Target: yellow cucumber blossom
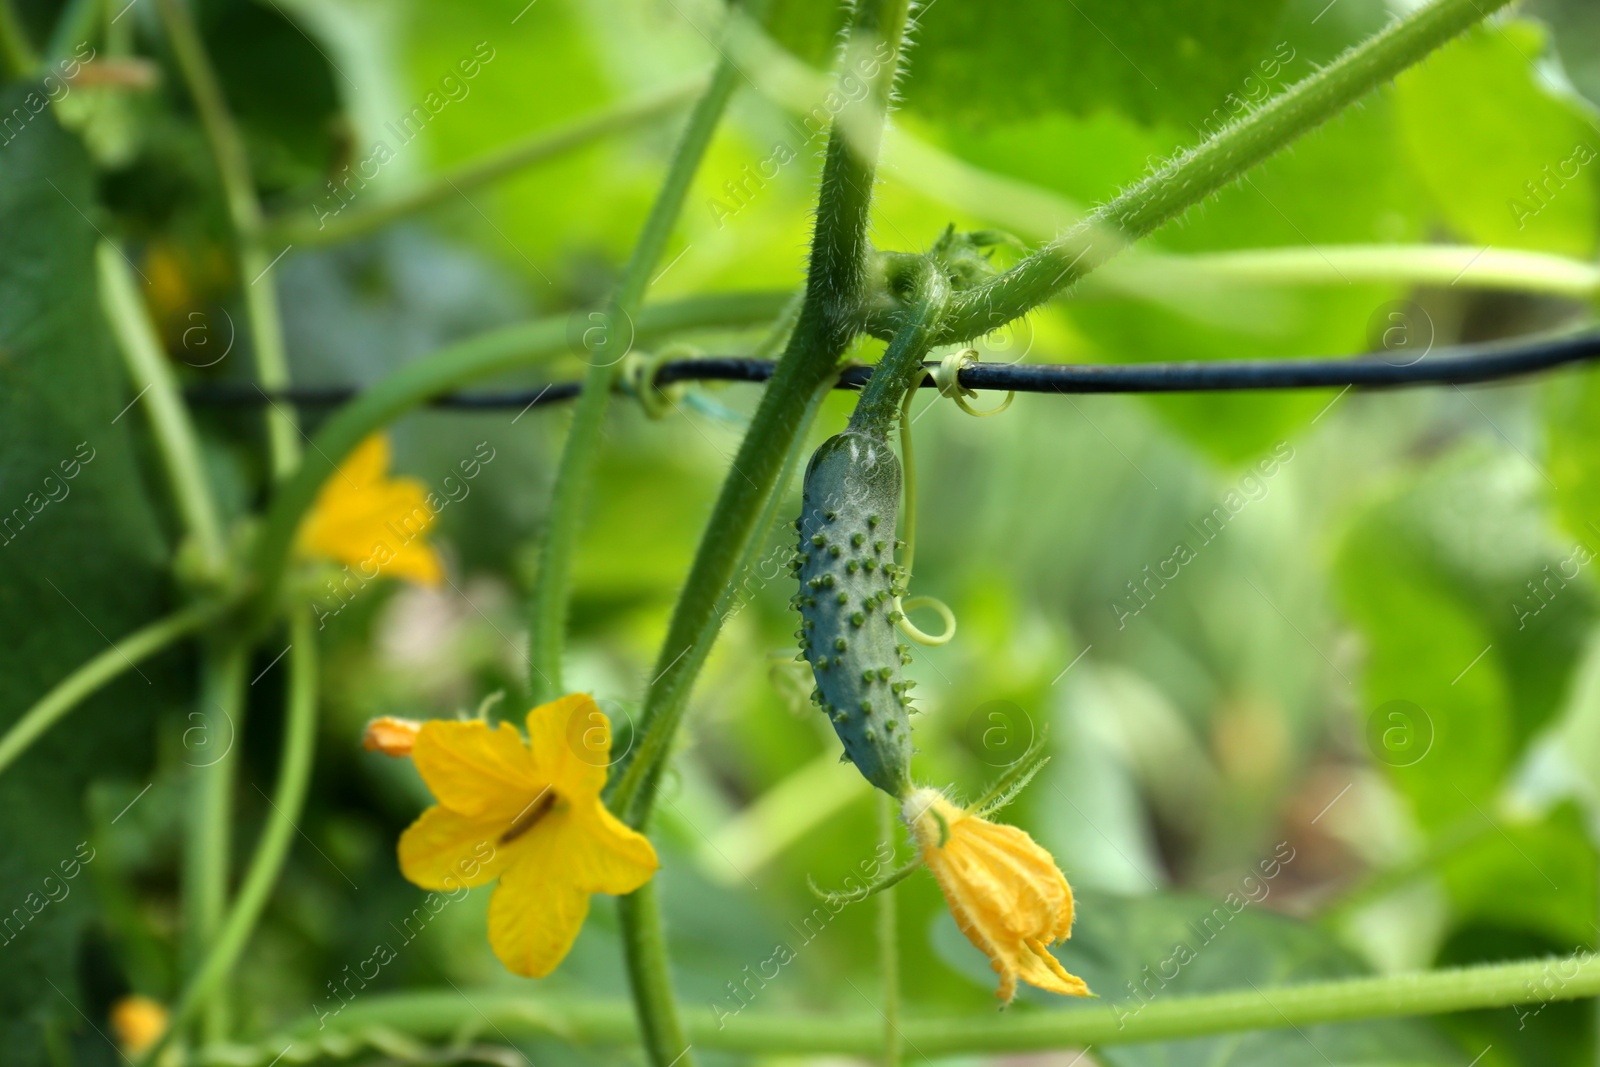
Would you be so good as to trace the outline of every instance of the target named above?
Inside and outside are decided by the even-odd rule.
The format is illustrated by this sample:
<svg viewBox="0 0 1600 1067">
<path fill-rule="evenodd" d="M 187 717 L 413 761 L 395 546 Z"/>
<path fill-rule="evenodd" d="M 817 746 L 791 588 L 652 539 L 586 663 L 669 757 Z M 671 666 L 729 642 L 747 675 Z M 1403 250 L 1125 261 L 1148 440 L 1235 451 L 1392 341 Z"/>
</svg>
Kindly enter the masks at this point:
<svg viewBox="0 0 1600 1067">
<path fill-rule="evenodd" d="M 903 802 L 902 813 L 964 936 L 988 957 L 1001 982 L 996 996 L 1008 1005 L 1015 997 L 1018 979 L 1048 991 L 1075 996 L 1092 996 L 1083 980 L 1068 973 L 1048 950 L 1049 945 L 1070 937 L 1073 916 L 1072 890 L 1050 854 L 1017 827 L 992 823 L 977 814 L 954 805 L 937 790 L 922 787 L 911 792 Z"/>
<path fill-rule="evenodd" d="M 170 1014 L 161 1002 L 139 994 L 129 994 L 118 999 L 112 1004 L 109 1015 L 110 1027 L 122 1052 L 130 1057 L 140 1055 L 154 1045 L 166 1031 Z"/>
<path fill-rule="evenodd" d="M 437 518 L 424 485 L 411 478 L 389 478 L 390 448 L 386 435 L 375 434 L 365 439 L 324 483 L 297 536 L 300 555 L 328 559 L 354 567 L 365 582 L 383 574 L 435 587 L 443 581 L 444 569 L 438 553 L 422 536 Z"/>
<path fill-rule="evenodd" d="M 495 728 L 482 721 L 427 721 L 418 728 L 409 754 L 439 804 L 424 811 L 399 839 L 399 860 L 403 876 L 424 889 L 451 891 L 500 879 L 489 904 L 488 937 L 495 954 L 511 972 L 532 978 L 548 975 L 569 951 L 585 919 L 592 893 L 627 894 L 645 884 L 660 865 L 648 839 L 616 819 L 601 802 L 610 745 L 609 722 L 588 695 L 572 694 L 531 710 L 527 717 L 528 742 L 507 722 Z"/>
</svg>

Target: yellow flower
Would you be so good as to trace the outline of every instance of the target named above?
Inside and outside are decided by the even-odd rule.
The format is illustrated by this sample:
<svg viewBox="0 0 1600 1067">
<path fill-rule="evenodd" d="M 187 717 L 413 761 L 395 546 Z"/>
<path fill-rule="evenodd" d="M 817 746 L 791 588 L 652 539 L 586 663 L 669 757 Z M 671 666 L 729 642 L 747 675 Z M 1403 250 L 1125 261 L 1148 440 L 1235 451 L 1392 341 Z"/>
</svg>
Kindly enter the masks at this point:
<svg viewBox="0 0 1600 1067">
<path fill-rule="evenodd" d="M 376 433 L 363 441 L 325 482 L 299 532 L 298 547 L 303 555 L 326 558 L 352 566 L 363 580 L 370 580 L 382 573 L 432 586 L 443 581 L 444 569 L 437 553 L 421 536 L 437 519 L 424 486 L 412 478 L 389 478 L 390 449 L 387 437 Z"/>
<path fill-rule="evenodd" d="M 550 973 L 570 949 L 582 925 L 593 893 L 627 894 L 643 885 L 660 865 L 649 840 L 614 818 L 600 801 L 610 746 L 609 722 L 590 697 L 575 693 L 534 709 L 527 715 L 528 744 L 510 723 L 493 728 L 483 721 L 427 721 L 418 731 L 411 755 L 423 779 L 438 801 L 401 835 L 398 852 L 403 875 L 421 888 L 450 891 L 500 880 L 490 903 L 488 935 L 495 954 L 511 972 L 538 978 Z"/>
<path fill-rule="evenodd" d="M 924 788 L 913 791 L 903 803 L 902 813 L 964 936 L 990 958 L 993 969 L 1001 976 L 997 996 L 1008 1005 L 1015 996 L 1018 978 L 1048 991 L 1077 996 L 1092 996 L 1083 980 L 1066 972 L 1046 947 L 1070 936 L 1074 912 L 1071 888 L 1050 854 L 1019 828 L 992 823 L 949 802 L 938 790 Z"/>
<path fill-rule="evenodd" d="M 110 1026 L 125 1054 L 136 1056 L 151 1048 L 165 1031 L 168 1025 L 168 1011 L 160 1002 L 138 994 L 131 994 L 118 999 L 112 1005 L 109 1016 Z"/>
</svg>

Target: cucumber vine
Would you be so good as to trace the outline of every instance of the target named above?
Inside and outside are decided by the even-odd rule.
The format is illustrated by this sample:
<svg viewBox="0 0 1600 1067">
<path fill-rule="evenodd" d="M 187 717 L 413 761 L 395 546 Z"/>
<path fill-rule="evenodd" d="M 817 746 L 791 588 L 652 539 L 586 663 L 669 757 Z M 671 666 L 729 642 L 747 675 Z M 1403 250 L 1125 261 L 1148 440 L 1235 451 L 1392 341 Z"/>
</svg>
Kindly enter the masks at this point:
<svg viewBox="0 0 1600 1067">
<path fill-rule="evenodd" d="M 806 465 L 794 563 L 801 657 L 812 667 L 818 703 L 851 760 L 873 786 L 901 798 L 911 785 L 912 711 L 898 624 L 909 570 L 895 555 L 904 475 L 890 438 L 933 350 L 969 341 L 1025 315 L 1502 7 L 1509 0 L 1431 0 L 1180 154 L 1009 269 L 995 265 L 993 250 L 1019 242 L 997 231 L 938 234 L 923 251 L 877 249 L 868 237 L 880 142 L 898 81 L 905 76 L 912 0 L 855 0 L 836 63 L 842 72 L 871 71 L 830 125 L 802 294 L 746 294 L 646 303 L 649 280 L 666 252 L 687 193 L 743 73 L 740 47 L 761 11 L 759 0 L 729 11 L 723 59 L 699 93 L 646 222 L 602 314 L 605 331 L 594 349 L 558 468 L 531 606 L 531 685 L 539 697 L 558 695 L 574 556 L 606 417 L 630 344 L 651 347 L 696 329 L 769 326 L 782 352 L 721 489 L 667 628 L 626 755 L 615 768 L 607 805 L 629 827 L 647 828 L 691 691 L 714 642 L 737 577 L 773 524 L 823 397 L 836 381 L 845 352 L 863 334 L 888 344 L 844 431 L 824 441 Z M 198 454 L 193 425 L 114 245 L 98 254 L 106 312 L 135 382 L 151 391 L 156 446 L 201 574 L 181 612 L 130 634 L 53 687 L 0 740 L 0 772 L 100 685 L 157 650 L 214 626 L 228 635 L 205 646 L 209 698 L 237 706 L 248 650 L 282 629 L 291 636 L 285 730 L 272 811 L 236 893 L 227 894 L 228 805 L 218 801 L 191 812 L 187 919 L 207 935 L 190 962 L 169 1031 L 142 1061 L 152 1064 L 173 1040 L 228 1038 L 220 998 L 280 874 L 309 786 L 317 717 L 315 639 L 303 614 L 290 608 L 283 588 L 296 532 L 328 472 L 364 439 L 430 399 L 506 370 L 532 366 L 570 350 L 566 322 L 552 317 L 478 336 L 401 367 L 320 425 L 304 457 L 298 422 L 276 406 L 265 417 L 274 485 L 265 515 L 247 547 L 226 541 Z M 1283 991 L 1209 998 L 1210 1004 L 1159 1004 L 1129 1024 L 1129 1036 L 1177 1037 L 1279 1025 L 1514 1003 L 1532 964 Z M 267 237 L 295 231 L 266 219 L 235 120 L 184 0 L 156 0 L 161 23 L 204 130 L 236 241 L 260 385 L 276 391 L 289 383 Z M 650 884 L 620 901 L 622 938 L 641 1040 L 654 1067 L 692 1067 L 692 1046 L 728 1044 L 680 1021 L 656 892 Z M 1101 1014 L 1084 1010 L 1007 1029 L 996 1023 L 908 1023 L 914 1045 L 934 1051 L 1001 1050 L 1120 1039 Z M 672 109 L 689 95 L 681 88 L 598 119 L 478 166 L 481 180 Z M 350 1046 L 376 1031 L 477 1026 L 462 1008 L 429 1003 L 420 1018 L 383 1003 L 351 1012 Z M 37 65 L 7 0 L 0 0 L 0 60 L 15 72 Z M 821 1038 L 763 1023 L 745 1030 L 756 1047 L 775 1053 L 822 1046 Z M 375 207 L 340 232 L 355 233 L 439 199 L 435 188 Z M 897 1036 L 845 1027 L 829 1047 L 842 1051 L 891 1051 Z M 233 762 L 196 779 L 215 802 L 233 788 Z M 496 1002 L 493 1016 L 526 1031 L 542 1028 L 538 1015 Z M 1561 996 L 1600 991 L 1600 971 L 1587 961 Z M 893 903 L 884 904 L 892 950 Z"/>
</svg>

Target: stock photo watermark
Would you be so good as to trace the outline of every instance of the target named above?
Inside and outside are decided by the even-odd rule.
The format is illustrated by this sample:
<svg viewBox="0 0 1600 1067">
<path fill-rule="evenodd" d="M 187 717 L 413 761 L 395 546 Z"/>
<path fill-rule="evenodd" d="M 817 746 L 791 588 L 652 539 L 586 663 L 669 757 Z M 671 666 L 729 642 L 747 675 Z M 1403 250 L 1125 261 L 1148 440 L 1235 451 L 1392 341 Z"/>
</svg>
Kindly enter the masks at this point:
<svg viewBox="0 0 1600 1067">
<path fill-rule="evenodd" d="M 837 88 L 829 91 L 825 97 L 799 120 L 789 119 L 790 130 L 794 133 L 797 145 L 786 139 L 775 141 L 768 155 L 752 168 L 750 164 L 743 165 L 737 179 L 727 179 L 721 188 L 727 199 L 709 198 L 706 204 L 718 229 L 724 228 L 727 221 L 742 212 L 771 181 L 775 180 L 783 167 L 799 157 L 801 153 L 827 134 L 837 116 L 848 106 L 859 103 L 866 97 L 872 81 L 892 55 L 893 49 L 881 41 L 872 54 L 860 60 L 853 71 L 841 73 Z"/>
<path fill-rule="evenodd" d="M 817 938 L 837 916 L 857 901 L 844 897 L 863 892 L 894 859 L 894 847 L 887 842 L 880 842 L 872 856 L 859 862 L 856 873 L 846 875 L 842 887 L 843 893 L 826 897 L 797 923 L 791 920 L 788 925 L 795 933 L 798 947 L 803 948 Z M 709 1008 L 719 1030 L 725 1028 L 727 1019 L 739 1014 L 757 998 L 758 994 L 780 975 L 783 968 L 797 958 L 798 950 L 785 940 L 775 944 L 771 952 L 754 965 L 746 964 L 738 977 L 725 983 L 727 994 L 723 1001 L 711 1001 Z"/>
<path fill-rule="evenodd" d="M 1555 571 L 1549 563 L 1542 568 L 1540 577 L 1526 581 L 1527 595 L 1513 600 L 1510 607 L 1517 620 L 1519 631 L 1526 628 L 1530 620 L 1537 617 L 1570 583 L 1578 578 L 1581 570 L 1594 560 L 1596 554 L 1586 545 L 1579 541 L 1568 556 L 1554 564 Z"/>
<path fill-rule="evenodd" d="M 1293 447 L 1286 442 L 1279 442 L 1267 457 L 1257 461 L 1211 510 L 1197 520 L 1189 522 L 1185 529 L 1186 536 L 1176 542 L 1168 555 L 1155 563 L 1145 565 L 1136 577 L 1125 582 L 1126 596 L 1118 596 L 1109 604 L 1120 630 L 1125 629 L 1129 620 L 1143 612 L 1171 582 L 1177 579 L 1184 568 L 1198 558 L 1200 551 L 1219 538 L 1232 521 L 1250 505 L 1265 498 L 1270 491 L 1269 480 L 1296 456 Z"/>
<path fill-rule="evenodd" d="M 1112 1003 L 1119 1029 L 1125 1028 L 1127 1021 L 1134 1018 L 1191 964 L 1205 948 L 1215 941 L 1246 908 L 1263 903 L 1271 893 L 1272 883 L 1296 857 L 1296 851 L 1286 840 L 1277 845 L 1272 856 L 1263 861 L 1198 922 L 1191 920 L 1186 924 L 1194 939 L 1176 941 L 1169 954 L 1155 964 L 1145 964 L 1139 978 L 1127 980 L 1126 987 L 1131 999 Z"/>
<path fill-rule="evenodd" d="M 340 1014 L 370 982 L 376 979 L 383 968 L 398 958 L 399 952 L 413 942 L 446 907 L 466 898 L 470 886 L 464 881 L 445 892 L 428 892 L 420 904 L 401 920 L 401 928 L 390 923 L 400 937 L 399 948 L 387 941 L 378 943 L 369 955 L 356 963 L 353 973 L 350 963 L 341 968 L 341 976 L 327 981 L 326 986 L 331 995 L 328 999 L 336 1006 L 325 1008 L 313 1000 L 312 1011 L 318 1018 L 319 1030 L 325 1028 L 329 1020 Z M 485 840 L 478 843 L 471 854 L 457 861 L 455 867 L 463 879 L 475 879 L 486 865 L 493 862 L 497 852 L 493 842 Z M 446 883 L 456 879 L 447 875 Z"/>
<path fill-rule="evenodd" d="M 78 45 L 72 57 L 59 60 L 41 78 L 42 95 L 39 89 L 28 91 L 20 104 L 12 108 L 11 112 L 0 119 L 0 147 L 7 146 L 21 134 L 38 114 L 67 97 L 73 89 L 73 82 L 85 64 L 94 59 L 97 51 L 85 41 Z"/>
<path fill-rule="evenodd" d="M 55 872 L 43 877 L 39 891 L 31 891 L 0 922 L 0 948 L 9 945 L 51 904 L 63 902 L 71 893 L 71 883 L 98 854 L 85 840 L 77 846 L 74 855 L 58 862 L 59 877 Z"/>
<path fill-rule="evenodd" d="M 345 163 L 340 172 L 326 182 L 328 195 L 311 204 L 319 230 L 325 228 L 328 220 L 339 215 L 398 154 L 398 149 L 405 147 L 418 137 L 429 124 L 451 104 L 463 101 L 472 93 L 470 84 L 495 57 L 497 51 L 486 41 L 478 43 L 471 54 L 457 61 L 452 71 L 439 78 L 437 90 L 431 90 L 416 104 L 396 119 L 385 123 L 385 127 L 396 139 L 392 149 L 386 140 L 377 140 L 366 157 L 354 163 Z"/>
<path fill-rule="evenodd" d="M 97 451 L 86 440 L 77 445 L 73 456 L 58 462 L 59 477 L 53 473 L 43 477 L 39 491 L 31 491 L 24 497 L 23 502 L 0 520 L 0 547 L 7 546 L 20 535 L 27 526 L 52 503 L 62 502 L 70 495 L 71 487 L 69 483 L 79 475 L 84 467 L 96 458 Z"/>
<path fill-rule="evenodd" d="M 1537 178 L 1530 179 L 1524 183 L 1525 200 L 1513 197 L 1508 200 L 1508 208 L 1517 224 L 1519 231 L 1525 229 L 1529 220 L 1536 217 L 1572 182 L 1578 179 L 1583 168 L 1596 158 L 1596 150 L 1589 144 L 1579 142 L 1566 159 L 1544 166 Z"/>
<path fill-rule="evenodd" d="M 373 581 L 379 577 L 383 568 L 397 558 L 401 550 L 423 535 L 451 503 L 464 501 L 471 493 L 471 483 L 498 454 L 487 440 L 476 444 L 473 456 L 457 462 L 461 477 L 451 474 L 442 478 L 439 491 L 429 490 L 423 503 L 401 518 L 384 520 L 384 528 L 388 536 L 374 542 L 367 558 L 352 567 L 346 563 L 338 577 L 326 579 L 327 596 L 311 605 L 320 631 L 325 627 L 327 620 L 337 616 Z"/>
</svg>

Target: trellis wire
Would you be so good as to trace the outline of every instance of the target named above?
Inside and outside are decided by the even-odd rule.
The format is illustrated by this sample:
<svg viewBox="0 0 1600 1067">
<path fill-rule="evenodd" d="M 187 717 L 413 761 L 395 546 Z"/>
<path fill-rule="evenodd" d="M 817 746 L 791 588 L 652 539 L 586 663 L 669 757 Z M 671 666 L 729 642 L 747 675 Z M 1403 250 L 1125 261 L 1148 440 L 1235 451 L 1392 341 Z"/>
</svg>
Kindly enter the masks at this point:
<svg viewBox="0 0 1600 1067">
<path fill-rule="evenodd" d="M 1506 344 L 1453 346 L 1414 357 L 1405 351 L 1357 357 L 1104 364 L 1027 364 L 971 363 L 958 372 L 957 383 L 971 390 L 1050 394 L 1209 392 L 1352 387 L 1374 389 L 1497 382 L 1600 358 L 1600 332 Z M 266 393 L 252 385 L 217 383 L 191 387 L 186 394 L 192 403 L 217 407 L 252 407 L 278 401 L 308 408 L 338 406 L 359 394 L 355 387 L 297 387 Z M 688 381 L 766 382 L 773 374 L 773 361 L 735 356 L 712 356 L 661 362 L 652 378 L 657 388 Z M 578 395 L 580 382 L 564 381 L 523 388 L 452 393 L 432 399 L 432 407 L 463 410 L 529 409 L 569 401 Z M 859 391 L 872 377 L 872 366 L 853 365 L 842 370 L 835 388 Z M 930 375 L 939 364 L 925 363 Z M 934 388 L 930 377 L 920 387 Z"/>
</svg>

